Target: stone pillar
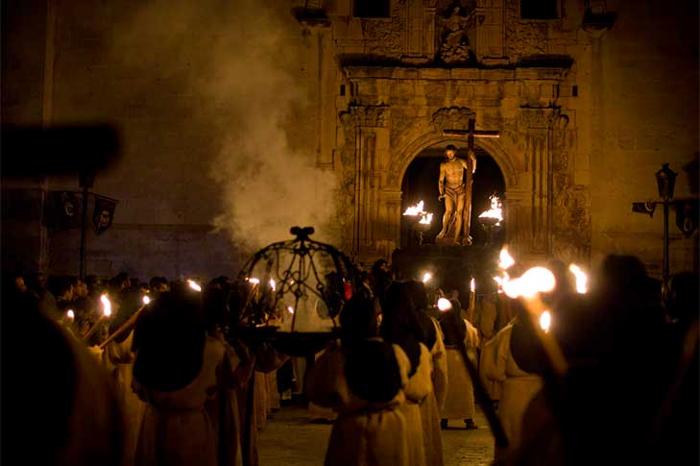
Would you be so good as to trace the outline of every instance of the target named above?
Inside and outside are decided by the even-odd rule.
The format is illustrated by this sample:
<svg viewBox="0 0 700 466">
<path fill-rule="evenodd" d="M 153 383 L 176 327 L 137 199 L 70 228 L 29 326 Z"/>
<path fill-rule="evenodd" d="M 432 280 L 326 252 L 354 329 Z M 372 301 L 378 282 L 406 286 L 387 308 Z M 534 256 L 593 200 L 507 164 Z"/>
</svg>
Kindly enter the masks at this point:
<svg viewBox="0 0 700 466">
<path fill-rule="evenodd" d="M 364 261 L 378 256 L 381 242 L 386 240 L 386 234 L 380 226 L 386 221 L 383 217 L 386 213 L 386 209 L 382 209 L 381 195 L 383 172 L 387 164 L 389 147 L 388 106 L 382 105 L 353 105 L 341 118 L 346 119 L 345 131 L 355 133 L 354 155 L 355 165 L 353 184 L 354 188 L 354 207 L 351 255 L 355 258 Z"/>
<path fill-rule="evenodd" d="M 521 108 L 521 117 L 526 129 L 526 135 L 525 163 L 530 211 L 528 234 L 528 253 L 537 256 L 548 256 L 551 252 L 551 185 L 552 181 L 551 162 L 551 155 L 549 139 L 550 133 L 549 129 L 552 118 L 553 110 L 549 108 L 526 108 Z"/>
</svg>

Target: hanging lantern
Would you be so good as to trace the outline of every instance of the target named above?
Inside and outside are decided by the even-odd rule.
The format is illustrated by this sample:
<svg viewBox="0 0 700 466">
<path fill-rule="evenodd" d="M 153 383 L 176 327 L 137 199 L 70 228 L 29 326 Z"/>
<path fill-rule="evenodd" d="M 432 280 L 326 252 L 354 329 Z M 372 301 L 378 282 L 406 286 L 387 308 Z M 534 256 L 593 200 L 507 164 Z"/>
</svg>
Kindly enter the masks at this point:
<svg viewBox="0 0 700 466">
<path fill-rule="evenodd" d="M 246 264 L 239 274 L 236 286 L 238 292 L 231 307 L 234 311 L 234 327 L 248 337 L 260 341 L 269 341 L 282 352 L 293 355 L 305 355 L 319 350 L 331 339 L 337 337 L 338 317 L 344 306 L 358 291 L 359 274 L 349 258 L 332 246 L 308 238 L 315 230 L 311 227 L 294 227 L 290 230 L 296 239 L 271 244 L 257 252 Z"/>
</svg>

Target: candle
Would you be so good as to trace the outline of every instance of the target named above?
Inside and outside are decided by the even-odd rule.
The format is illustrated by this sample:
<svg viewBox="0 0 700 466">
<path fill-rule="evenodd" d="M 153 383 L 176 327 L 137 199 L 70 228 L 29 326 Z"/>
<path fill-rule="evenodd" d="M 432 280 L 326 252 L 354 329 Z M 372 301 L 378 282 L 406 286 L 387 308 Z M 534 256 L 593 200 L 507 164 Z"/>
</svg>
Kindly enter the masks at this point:
<svg viewBox="0 0 700 466">
<path fill-rule="evenodd" d="M 439 298 L 437 302 L 437 306 L 440 311 L 442 312 L 446 312 L 452 309 L 452 305 L 450 301 L 448 299 L 444 298 Z"/>
<path fill-rule="evenodd" d="M 199 292 L 203 291 L 202 290 L 201 286 L 198 283 L 191 279 L 188 279 L 187 282 L 188 282 L 188 286 L 193 290 Z"/>
<path fill-rule="evenodd" d="M 575 278 L 575 284 L 577 293 L 581 294 L 585 294 L 588 290 L 588 278 L 586 273 L 577 265 L 572 263 L 569 267 L 569 270 L 574 274 Z"/>
<path fill-rule="evenodd" d="M 476 282 L 473 276 L 470 281 L 470 293 L 468 310 L 468 314 L 471 320 L 473 321 L 476 310 Z"/>
<path fill-rule="evenodd" d="M 551 314 L 549 310 L 544 310 L 541 314 L 539 320 L 539 324 L 541 329 L 546 333 L 549 331 L 551 323 Z"/>
<path fill-rule="evenodd" d="M 112 312 L 112 306 L 107 294 L 102 294 L 100 298 L 103 308 L 103 317 L 106 318 L 110 317 Z"/>
</svg>

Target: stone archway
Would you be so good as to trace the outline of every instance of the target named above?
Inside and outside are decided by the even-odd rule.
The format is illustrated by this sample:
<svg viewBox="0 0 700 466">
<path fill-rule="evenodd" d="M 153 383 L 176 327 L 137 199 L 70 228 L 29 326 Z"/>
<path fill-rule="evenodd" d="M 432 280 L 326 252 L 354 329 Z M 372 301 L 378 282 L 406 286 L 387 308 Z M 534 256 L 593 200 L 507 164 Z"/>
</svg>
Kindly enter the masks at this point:
<svg viewBox="0 0 700 466">
<path fill-rule="evenodd" d="M 454 144 L 460 147 L 466 147 L 466 140 L 455 139 L 454 137 L 446 136 L 436 131 L 427 131 L 401 148 L 390 158 L 391 162 L 387 171 L 385 190 L 393 194 L 392 200 L 395 204 L 398 192 L 398 202 L 401 206 L 402 196 L 402 182 L 410 165 L 420 153 L 430 147 L 439 145 Z M 497 139 L 477 140 L 476 149 L 485 152 L 495 161 L 503 176 L 505 184 L 505 198 L 509 199 L 509 194 L 515 193 L 514 197 L 518 198 L 516 187 L 517 181 L 517 173 L 515 167 L 515 161 L 501 145 Z M 389 229 L 397 234 L 391 241 L 397 248 L 401 243 L 401 231 L 402 209 L 393 208 L 394 214 L 391 218 L 384 219 L 391 225 Z M 504 215 L 507 224 L 509 218 L 516 214 L 510 215 L 509 203 L 504 204 Z"/>
<path fill-rule="evenodd" d="M 458 145 L 465 145 L 465 141 L 446 136 L 436 132 L 426 132 L 406 146 L 396 151 L 396 155 L 391 157 L 391 163 L 387 171 L 390 175 L 387 178 L 387 189 L 396 190 L 401 190 L 401 182 L 408 167 L 418 154 L 427 148 L 435 145 L 451 143 Z M 491 155 L 499 166 L 504 176 L 506 184 L 506 192 L 517 184 L 517 175 L 514 158 L 509 155 L 495 139 L 485 140 L 478 140 L 475 145 Z"/>
<path fill-rule="evenodd" d="M 429 147 L 419 152 L 408 165 L 402 178 L 401 188 L 402 196 L 402 212 L 419 202 L 423 202 L 424 210 L 432 214 L 432 221 L 429 226 L 422 226 L 420 235 L 416 230 L 415 219 L 402 215 L 399 220 L 401 224 L 401 248 L 409 248 L 419 244 L 432 244 L 442 227 L 446 204 L 438 199 L 438 181 L 440 166 L 444 159 L 444 151 L 447 144 L 454 144 L 458 149 L 458 157 L 464 159 L 467 154 L 465 141 L 447 140 L 440 144 Z M 505 179 L 501 168 L 493 157 L 478 145 L 474 150 L 477 161 L 477 170 L 473 180 L 470 204 L 465 207 L 465 213 L 471 218 L 471 227 L 469 233 L 472 238 L 474 246 L 480 247 L 490 243 L 494 245 L 503 243 L 505 239 L 505 223 L 489 235 L 480 225 L 477 215 L 490 208 L 489 196 L 496 192 L 502 198 L 506 191 Z"/>
</svg>

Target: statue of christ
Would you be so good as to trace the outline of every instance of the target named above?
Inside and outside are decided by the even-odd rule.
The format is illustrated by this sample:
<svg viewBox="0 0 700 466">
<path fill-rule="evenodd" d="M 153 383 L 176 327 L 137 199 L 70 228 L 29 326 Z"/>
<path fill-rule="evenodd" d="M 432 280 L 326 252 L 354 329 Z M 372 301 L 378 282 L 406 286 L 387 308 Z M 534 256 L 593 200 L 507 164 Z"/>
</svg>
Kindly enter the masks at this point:
<svg viewBox="0 0 700 466">
<path fill-rule="evenodd" d="M 446 160 L 441 163 L 439 178 L 439 199 L 445 201 L 445 212 L 442 222 L 442 229 L 436 238 L 436 243 L 451 245 L 470 245 L 472 240 L 470 234 L 470 229 L 472 194 L 473 175 L 476 169 L 476 159 L 473 150 L 469 151 L 467 160 L 456 157 L 457 148 L 453 145 L 448 145 L 445 151 Z"/>
</svg>

